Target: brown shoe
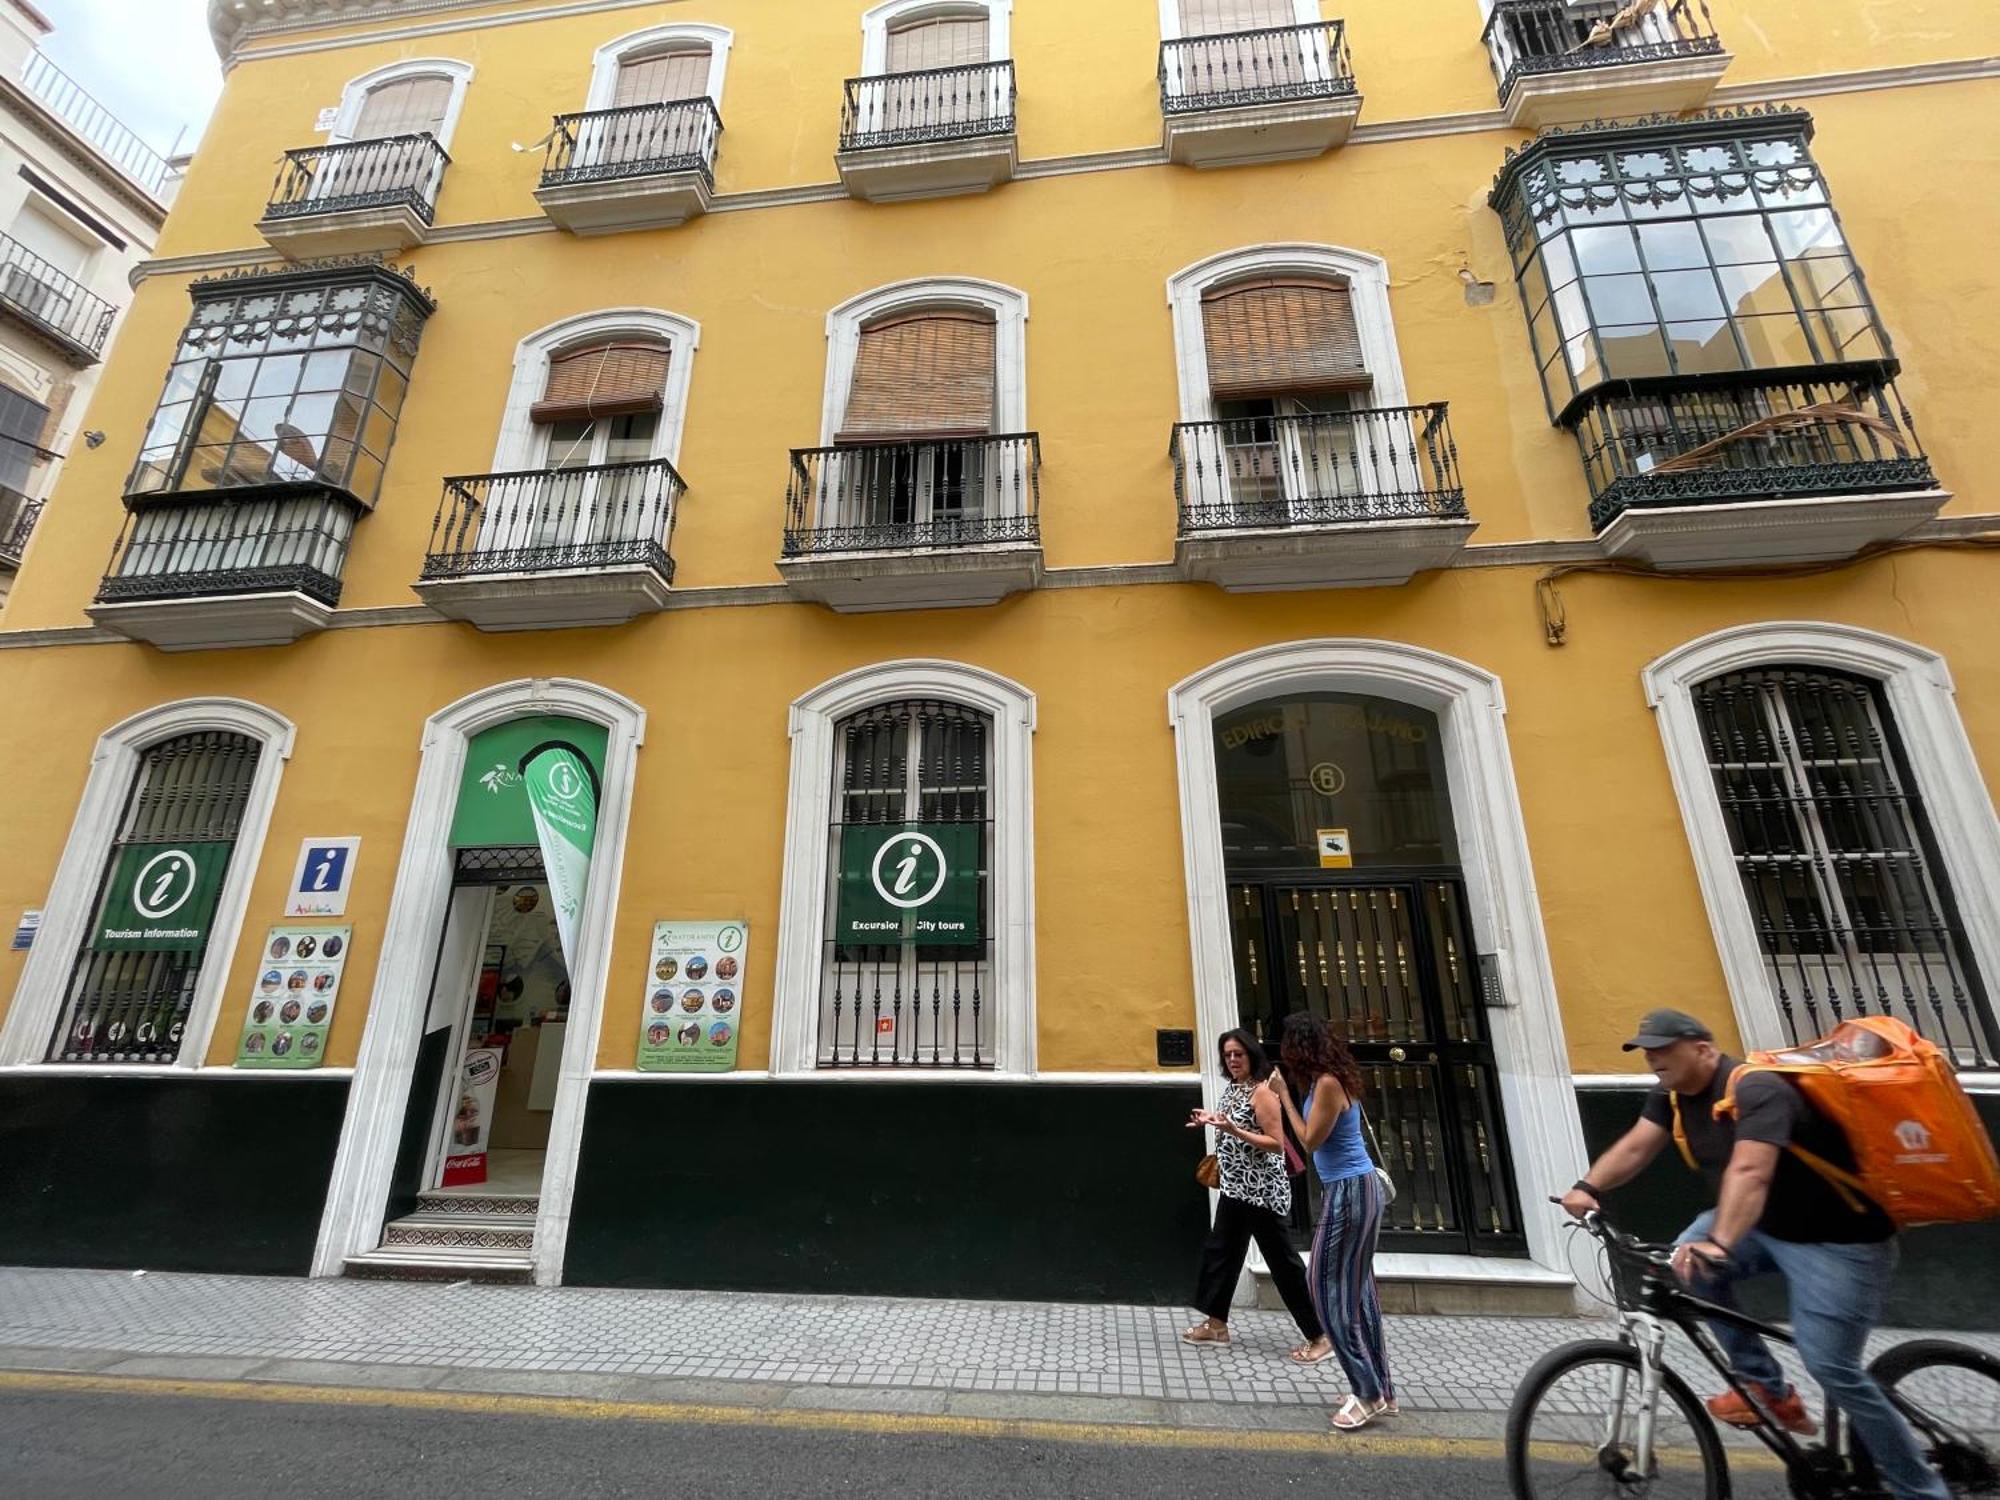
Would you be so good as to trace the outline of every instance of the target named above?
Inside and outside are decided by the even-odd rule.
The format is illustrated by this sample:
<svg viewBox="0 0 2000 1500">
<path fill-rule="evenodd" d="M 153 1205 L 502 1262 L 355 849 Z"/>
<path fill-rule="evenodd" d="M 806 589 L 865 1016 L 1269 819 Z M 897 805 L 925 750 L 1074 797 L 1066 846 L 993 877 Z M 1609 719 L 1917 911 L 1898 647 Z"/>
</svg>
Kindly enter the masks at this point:
<svg viewBox="0 0 2000 1500">
<path fill-rule="evenodd" d="M 1800 1436 L 1813 1436 L 1819 1431 L 1818 1424 L 1812 1420 L 1799 1393 L 1795 1389 L 1780 1397 L 1774 1396 L 1768 1388 L 1751 1381 L 1749 1385 L 1766 1408 L 1787 1431 Z M 1746 1428 L 1757 1426 L 1761 1419 L 1748 1401 L 1735 1390 L 1731 1389 L 1707 1401 L 1707 1409 L 1714 1418 L 1729 1425 Z"/>
</svg>

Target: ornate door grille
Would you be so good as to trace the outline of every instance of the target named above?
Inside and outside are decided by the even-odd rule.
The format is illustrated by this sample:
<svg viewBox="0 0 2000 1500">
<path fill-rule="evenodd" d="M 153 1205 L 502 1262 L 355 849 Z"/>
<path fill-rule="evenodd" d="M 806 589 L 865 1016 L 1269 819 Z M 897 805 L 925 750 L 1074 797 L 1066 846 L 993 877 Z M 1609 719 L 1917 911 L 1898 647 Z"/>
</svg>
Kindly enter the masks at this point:
<svg viewBox="0 0 2000 1500">
<path fill-rule="evenodd" d="M 992 831 L 989 791 L 991 720 L 974 709 L 935 700 L 905 700 L 879 705 L 851 716 L 840 724 L 835 755 L 828 891 L 817 1059 L 821 1067 L 890 1067 L 991 1068 L 994 1064 L 990 866 Z M 842 832 L 848 824 L 963 823 L 978 828 L 980 942 L 966 945 L 846 944 L 833 938 Z"/>
<path fill-rule="evenodd" d="M 63 1013 L 47 1057 L 53 1062 L 171 1063 L 177 1060 L 207 944 L 205 936 L 196 947 L 173 951 L 96 952 L 86 943 L 73 968 Z M 109 881 L 124 848 L 129 844 L 235 842 L 262 748 L 255 739 L 227 732 L 195 732 L 170 739 L 145 750 L 113 844 L 106 858 L 92 914 L 103 908 Z"/>
<path fill-rule="evenodd" d="M 1962 1065 L 1991 1066 L 2000 1056 L 1993 1018 L 1936 852 L 1932 831 L 1878 683 L 1820 668 L 1774 667 L 1724 675 L 1694 689 L 1708 758 L 1785 1037 L 1799 1043 L 1824 1034 L 1845 1018 L 1871 1014 L 1897 1017 L 1948 1051 Z"/>
<path fill-rule="evenodd" d="M 1233 885 L 1230 894 L 1240 1012 L 1244 1023 L 1275 1049 L 1284 1014 L 1304 1009 L 1331 1023 L 1347 1040 L 1363 1070 L 1368 1114 L 1400 1192 L 1384 1218 L 1384 1245 L 1392 1249 L 1498 1253 L 1524 1246 L 1462 886 L 1454 879 L 1426 878 L 1362 884 L 1277 880 Z M 1317 1177 L 1309 1169 L 1294 1200 L 1294 1231 L 1308 1237 L 1320 1203 Z"/>
</svg>

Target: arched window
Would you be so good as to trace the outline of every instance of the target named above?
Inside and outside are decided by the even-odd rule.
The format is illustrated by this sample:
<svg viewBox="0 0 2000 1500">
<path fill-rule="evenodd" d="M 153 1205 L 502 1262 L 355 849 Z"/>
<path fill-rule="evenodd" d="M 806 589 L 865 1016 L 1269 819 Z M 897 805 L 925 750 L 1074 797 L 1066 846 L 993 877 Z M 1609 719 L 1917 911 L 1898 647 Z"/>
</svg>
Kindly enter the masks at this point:
<svg viewBox="0 0 2000 1500">
<path fill-rule="evenodd" d="M 872 76 L 1003 61 L 1011 57 L 1011 0 L 888 0 L 863 13 L 863 75 Z"/>
<path fill-rule="evenodd" d="M 719 109 L 734 34 L 727 28 L 708 24 L 678 23 L 631 32 L 599 47 L 594 54 L 591 82 L 585 106 L 588 112 L 708 97 Z"/>
<path fill-rule="evenodd" d="M 329 138 L 332 143 L 380 139 L 400 135 L 429 134 L 448 150 L 473 72 L 472 65 L 451 59 L 414 59 L 377 69 L 349 81 L 343 89 L 341 105 Z"/>
</svg>

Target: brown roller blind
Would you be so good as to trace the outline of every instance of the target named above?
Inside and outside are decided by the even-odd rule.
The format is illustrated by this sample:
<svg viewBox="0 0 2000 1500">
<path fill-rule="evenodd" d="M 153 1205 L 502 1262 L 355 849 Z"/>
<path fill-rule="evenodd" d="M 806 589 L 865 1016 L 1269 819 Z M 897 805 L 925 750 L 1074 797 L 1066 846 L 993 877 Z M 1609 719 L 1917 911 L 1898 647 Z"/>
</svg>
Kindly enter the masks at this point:
<svg viewBox="0 0 2000 1500">
<path fill-rule="evenodd" d="M 353 139 L 364 140 L 419 133 L 440 133 L 452 90 L 452 79 L 441 75 L 429 75 L 393 81 L 368 91 L 353 132 Z"/>
<path fill-rule="evenodd" d="M 840 442 L 920 435 L 973 435 L 992 431 L 995 406 L 995 324 L 991 317 L 969 312 L 926 312 L 888 321 L 863 330 L 839 438 Z"/>
<path fill-rule="evenodd" d="M 1183 36 L 1213 36 L 1274 27 L 1288 27 L 1296 24 L 1296 12 L 1289 0 L 1179 0 Z"/>
<path fill-rule="evenodd" d="M 542 423 L 661 410 L 669 357 L 668 349 L 655 345 L 613 341 L 558 355 L 552 359 L 543 398 L 530 409 L 531 420 Z"/>
<path fill-rule="evenodd" d="M 923 19 L 891 30 L 888 35 L 887 70 L 891 74 L 984 63 L 988 61 L 988 18 L 981 17 Z"/>
<path fill-rule="evenodd" d="M 706 93 L 711 51 L 704 47 L 698 50 L 678 50 L 622 62 L 618 70 L 612 107 L 619 108 L 696 98 Z"/>
<path fill-rule="evenodd" d="M 1297 279 L 1270 279 L 1231 285 L 1206 294 L 1203 303 L 1204 333 L 1212 395 L 1227 398 L 1312 390 L 1365 388 L 1372 383 L 1362 356 L 1349 290 L 1344 284 Z"/>
</svg>

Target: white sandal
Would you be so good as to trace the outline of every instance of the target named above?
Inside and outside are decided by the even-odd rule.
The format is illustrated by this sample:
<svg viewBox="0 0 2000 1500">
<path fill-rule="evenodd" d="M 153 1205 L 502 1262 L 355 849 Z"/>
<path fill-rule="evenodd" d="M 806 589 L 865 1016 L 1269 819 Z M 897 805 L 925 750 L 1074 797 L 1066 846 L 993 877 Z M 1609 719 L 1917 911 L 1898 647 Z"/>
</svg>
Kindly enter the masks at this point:
<svg viewBox="0 0 2000 1500">
<path fill-rule="evenodd" d="M 1389 1404 L 1385 1399 L 1370 1403 L 1350 1394 L 1330 1419 L 1331 1427 L 1341 1431 L 1353 1431 L 1368 1425 L 1380 1416 L 1388 1414 Z"/>
</svg>

